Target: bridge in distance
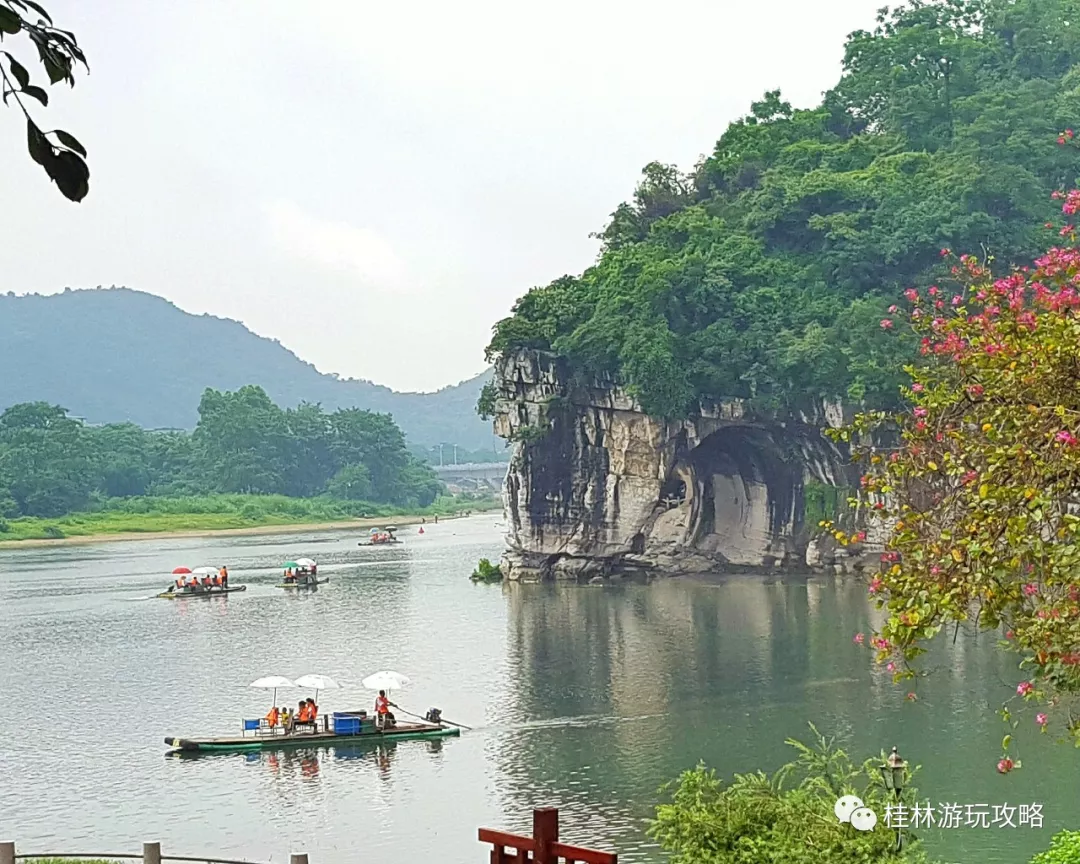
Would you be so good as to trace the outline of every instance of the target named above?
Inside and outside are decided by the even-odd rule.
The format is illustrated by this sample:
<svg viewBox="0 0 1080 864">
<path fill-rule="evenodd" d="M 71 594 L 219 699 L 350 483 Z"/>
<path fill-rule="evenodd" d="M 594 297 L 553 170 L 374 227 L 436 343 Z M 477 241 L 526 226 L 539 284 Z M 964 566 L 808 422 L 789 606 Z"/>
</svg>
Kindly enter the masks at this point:
<svg viewBox="0 0 1080 864">
<path fill-rule="evenodd" d="M 448 484 L 459 484 L 463 482 L 482 483 L 498 488 L 502 486 L 507 472 L 507 462 L 495 462 L 491 463 L 469 463 L 431 466 L 442 481 Z"/>
</svg>

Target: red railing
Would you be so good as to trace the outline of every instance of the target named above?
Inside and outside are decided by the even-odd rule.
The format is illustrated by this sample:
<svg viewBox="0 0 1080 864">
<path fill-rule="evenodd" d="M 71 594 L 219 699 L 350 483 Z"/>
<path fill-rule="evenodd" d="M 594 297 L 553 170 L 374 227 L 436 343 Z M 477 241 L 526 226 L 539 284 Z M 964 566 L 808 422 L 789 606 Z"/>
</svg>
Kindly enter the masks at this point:
<svg viewBox="0 0 1080 864">
<path fill-rule="evenodd" d="M 538 808 L 533 811 L 533 836 L 529 837 L 481 828 L 479 832 L 479 842 L 492 845 L 489 862 L 493 864 L 571 864 L 617 864 L 617 854 L 573 846 L 559 842 L 558 808 Z"/>
</svg>

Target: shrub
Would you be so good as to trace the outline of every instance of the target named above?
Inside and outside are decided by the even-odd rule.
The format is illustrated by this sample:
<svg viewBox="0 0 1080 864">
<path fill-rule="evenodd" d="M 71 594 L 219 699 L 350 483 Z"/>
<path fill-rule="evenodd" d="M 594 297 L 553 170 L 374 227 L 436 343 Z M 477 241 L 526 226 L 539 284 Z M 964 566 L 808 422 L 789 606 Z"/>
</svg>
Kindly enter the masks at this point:
<svg viewBox="0 0 1080 864">
<path fill-rule="evenodd" d="M 810 724 L 818 743 L 813 748 L 790 738 L 787 743 L 798 751 L 797 760 L 784 766 L 771 777 L 762 772 L 737 776 L 727 785 L 703 765 L 685 772 L 664 790 L 674 789 L 671 802 L 659 805 L 648 832 L 670 855 L 672 864 L 844 864 L 867 864 L 881 862 L 912 864 L 926 860 L 913 833 L 905 831 L 903 852 L 896 851 L 896 831 L 886 825 L 888 798 L 877 768 L 885 758 L 868 760 L 858 767 Z M 862 832 L 838 820 L 833 809 L 838 799 L 847 794 L 857 795 L 879 818 L 874 830 Z M 918 794 L 909 781 L 902 800 L 910 807 Z M 801 774 L 799 783 L 788 786 L 789 778 Z"/>
<path fill-rule="evenodd" d="M 1054 836 L 1048 849 L 1035 855 L 1031 860 L 1029 864 L 1080 864 L 1080 831 L 1062 831 Z"/>
<path fill-rule="evenodd" d="M 46 539 L 63 539 L 66 535 L 57 525 L 47 525 L 41 530 Z"/>
<path fill-rule="evenodd" d="M 499 566 L 492 564 L 488 558 L 482 558 L 470 577 L 472 581 L 477 582 L 493 583 L 502 581 L 504 577 Z"/>
</svg>

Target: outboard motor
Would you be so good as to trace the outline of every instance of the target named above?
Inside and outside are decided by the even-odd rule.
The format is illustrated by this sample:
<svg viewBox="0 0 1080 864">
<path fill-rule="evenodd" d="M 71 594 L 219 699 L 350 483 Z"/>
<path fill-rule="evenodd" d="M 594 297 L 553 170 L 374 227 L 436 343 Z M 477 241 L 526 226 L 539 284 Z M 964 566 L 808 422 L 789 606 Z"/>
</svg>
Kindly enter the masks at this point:
<svg viewBox="0 0 1080 864">
<path fill-rule="evenodd" d="M 441 711 L 437 708 L 430 708 L 425 717 L 426 721 L 433 724 L 441 724 Z"/>
</svg>

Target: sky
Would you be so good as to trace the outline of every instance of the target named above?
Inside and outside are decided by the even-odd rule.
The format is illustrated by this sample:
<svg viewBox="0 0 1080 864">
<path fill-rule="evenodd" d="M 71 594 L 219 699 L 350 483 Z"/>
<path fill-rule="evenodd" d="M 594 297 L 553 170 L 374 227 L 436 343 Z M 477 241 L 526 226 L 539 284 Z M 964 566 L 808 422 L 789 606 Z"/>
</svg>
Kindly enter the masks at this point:
<svg viewBox="0 0 1080 864">
<path fill-rule="evenodd" d="M 881 0 L 770 0 L 668 0 L 664 4 L 606 0 L 553 0 L 532 6 L 489 0 L 293 0 L 105 0 L 43 0 L 58 26 L 75 32 L 90 64 L 90 75 L 50 89 L 50 107 L 30 109 L 43 129 L 61 128 L 74 134 L 89 151 L 90 193 L 80 205 L 67 202 L 25 151 L 25 124 L 14 105 L 0 111 L 1 290 L 26 294 L 120 285 L 163 296 L 188 312 L 238 319 L 256 333 L 278 340 L 321 370 L 412 391 L 433 391 L 481 372 L 492 326 L 527 289 L 591 266 L 599 250 L 594 238 L 616 206 L 631 197 L 643 166 L 655 159 L 689 169 L 764 91 L 778 88 L 795 107 L 810 107 L 838 80 L 845 36 L 872 25 Z M 33 79 L 46 79 L 21 38 L 4 44 L 25 60 Z"/>
</svg>

